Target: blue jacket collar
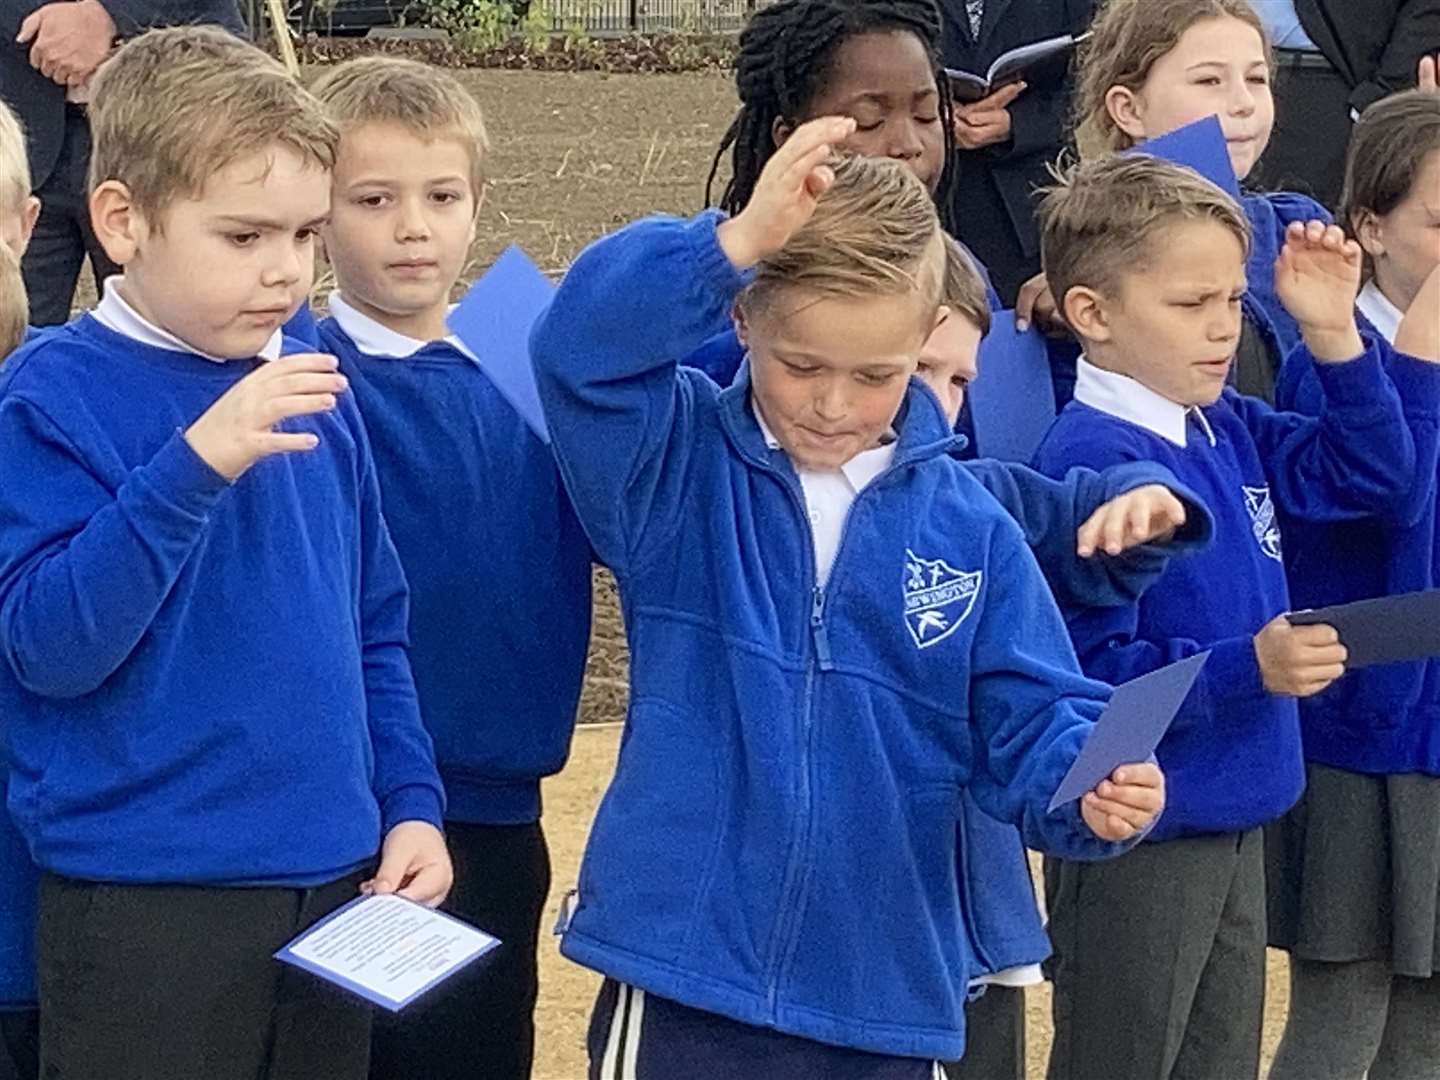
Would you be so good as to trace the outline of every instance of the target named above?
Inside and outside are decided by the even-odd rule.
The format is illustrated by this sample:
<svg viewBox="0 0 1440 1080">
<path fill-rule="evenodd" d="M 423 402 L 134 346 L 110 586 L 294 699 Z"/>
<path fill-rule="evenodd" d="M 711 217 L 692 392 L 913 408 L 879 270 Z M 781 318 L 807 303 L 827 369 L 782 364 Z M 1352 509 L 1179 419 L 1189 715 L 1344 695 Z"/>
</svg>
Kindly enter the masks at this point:
<svg viewBox="0 0 1440 1080">
<path fill-rule="evenodd" d="M 966 437 L 950 429 L 938 400 L 920 381 L 912 378 L 894 423 L 898 441 L 891 470 L 923 460 L 960 451 L 966 444 Z M 747 355 L 730 386 L 721 391 L 719 401 L 722 428 L 738 455 L 753 466 L 772 471 L 776 470 L 775 451 L 769 450 L 749 402 L 751 386 L 749 360 Z"/>
</svg>

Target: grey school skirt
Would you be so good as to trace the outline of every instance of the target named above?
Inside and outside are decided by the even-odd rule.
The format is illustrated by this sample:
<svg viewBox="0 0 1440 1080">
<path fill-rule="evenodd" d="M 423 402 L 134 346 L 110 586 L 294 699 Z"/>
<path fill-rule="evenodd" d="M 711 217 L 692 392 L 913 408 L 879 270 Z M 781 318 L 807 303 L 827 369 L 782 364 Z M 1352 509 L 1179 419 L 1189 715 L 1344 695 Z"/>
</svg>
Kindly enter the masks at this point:
<svg viewBox="0 0 1440 1080">
<path fill-rule="evenodd" d="M 1440 778 L 1417 774 L 1367 775 L 1309 764 L 1307 790 L 1293 811 L 1266 828 L 1267 889 L 1270 945 L 1314 961 L 1388 960 L 1394 974 L 1426 978 L 1440 970 L 1440 803 Z"/>
</svg>

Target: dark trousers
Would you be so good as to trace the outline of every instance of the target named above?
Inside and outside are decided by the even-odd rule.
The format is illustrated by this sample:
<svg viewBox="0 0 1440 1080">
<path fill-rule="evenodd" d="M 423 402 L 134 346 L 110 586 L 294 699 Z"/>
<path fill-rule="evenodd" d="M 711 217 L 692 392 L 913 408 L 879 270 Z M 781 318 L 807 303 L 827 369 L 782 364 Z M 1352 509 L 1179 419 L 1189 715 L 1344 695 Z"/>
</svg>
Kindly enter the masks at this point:
<svg viewBox="0 0 1440 1080">
<path fill-rule="evenodd" d="M 6 1053 L 0 1056 L 0 1080 L 39 1080 L 39 1015 L 36 1009 L 0 1012 L 0 1040 Z"/>
<path fill-rule="evenodd" d="M 295 935 L 357 895 L 361 873 L 312 889 L 110 885 L 71 880 L 48 874 L 42 878 L 38 930 L 42 1076 L 54 1080 L 363 1080 L 368 1066 L 371 1006 L 314 976 L 274 960 L 272 954 Z"/>
<path fill-rule="evenodd" d="M 944 1063 L 943 1070 L 947 1080 L 1025 1080 L 1025 991 L 1019 987 L 989 986 L 982 995 L 969 1001 L 966 1006 L 966 1043 L 964 1056 L 960 1061 Z"/>
<path fill-rule="evenodd" d="M 35 193 L 41 199 L 41 208 L 30 244 L 21 264 L 30 307 L 31 324 L 38 326 L 55 325 L 68 321 L 82 264 L 88 257 L 99 290 L 105 278 L 120 271 L 106 255 L 95 236 L 89 219 L 87 174 L 91 145 L 89 124 L 83 107 L 67 105 L 65 137 L 59 157 L 50 175 Z"/>
<path fill-rule="evenodd" d="M 534 1008 L 538 992 L 537 953 L 539 926 L 550 883 L 549 855 L 541 825 L 490 826 L 448 822 L 445 829 L 456 877 L 444 909 L 501 939 L 501 946 L 398 1015 L 376 1015 L 370 1080 L 529 1080 L 534 1048 Z"/>
<path fill-rule="evenodd" d="M 763 1027 L 754 1026 L 648 994 L 606 978 L 598 996 L 587 1035 L 589 1059 L 588 1080 L 809 1080 L 933 1080 L 935 1066 L 933 1061 L 877 1054 L 815 1041 Z"/>
<path fill-rule="evenodd" d="M 1271 140 L 1251 176 L 1262 191 L 1293 191 L 1309 195 L 1331 210 L 1338 209 L 1344 177 L 1345 161 L 1352 125 L 1349 87 L 1341 75 L 1318 55 L 1281 53 L 1274 89 L 1276 118 Z"/>
<path fill-rule="evenodd" d="M 1258 828 L 1245 833 L 1146 843 L 1115 859 L 1092 863 L 1046 861 L 1046 889 L 1054 954 L 1049 964 L 1054 990 L 1055 1038 L 1049 1080 L 1255 1080 L 1259 1062 L 1265 977 L 1265 906 L 1263 842 Z"/>
</svg>

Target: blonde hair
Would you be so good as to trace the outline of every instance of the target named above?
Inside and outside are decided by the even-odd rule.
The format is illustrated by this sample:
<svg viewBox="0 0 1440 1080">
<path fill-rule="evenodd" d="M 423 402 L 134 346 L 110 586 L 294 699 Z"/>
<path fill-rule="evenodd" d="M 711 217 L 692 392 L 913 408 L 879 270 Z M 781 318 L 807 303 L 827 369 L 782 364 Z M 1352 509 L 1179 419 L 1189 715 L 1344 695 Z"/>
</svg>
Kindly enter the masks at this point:
<svg viewBox="0 0 1440 1080">
<path fill-rule="evenodd" d="M 946 262 L 940 303 L 977 326 L 983 336 L 989 332 L 992 320 L 990 304 L 985 284 L 971 257 L 958 241 L 948 234 L 944 237 L 946 252 Z"/>
<path fill-rule="evenodd" d="M 265 53 L 216 27 L 190 26 L 150 31 L 124 44 L 98 71 L 92 83 L 89 112 L 93 143 L 89 179 L 91 189 L 110 179 L 125 184 L 138 210 L 156 217 L 178 196 L 199 197 L 209 177 L 239 159 L 280 145 L 326 170 L 332 168 L 338 135 L 313 97 Z"/>
<path fill-rule="evenodd" d="M 392 56 L 374 56 L 351 59 L 326 72 L 311 88 L 332 121 L 344 132 L 369 123 L 393 123 L 426 141 L 453 137 L 462 143 L 471 161 L 470 182 L 473 194 L 478 202 L 483 182 L 483 167 L 489 144 L 481 108 L 473 96 L 459 80 L 449 73 L 423 62 Z"/>
<path fill-rule="evenodd" d="M 22 343 L 27 333 L 29 316 L 27 296 L 18 259 L 8 246 L 0 244 L 0 359 L 6 357 Z"/>
<path fill-rule="evenodd" d="M 1268 62 L 1274 67 L 1268 36 L 1263 23 L 1246 0 L 1109 0 L 1094 20 L 1088 40 L 1082 47 L 1076 77 L 1075 100 L 1075 141 L 1082 159 L 1133 146 L 1135 140 L 1119 128 L 1105 104 L 1110 88 L 1119 86 L 1139 92 L 1156 62 L 1176 47 L 1184 33 L 1202 20 L 1235 18 L 1256 30 L 1264 46 Z"/>
<path fill-rule="evenodd" d="M 939 306 L 945 267 L 944 242 L 932 197 L 911 169 L 892 159 L 846 156 L 833 160 L 834 184 L 819 197 L 813 217 L 793 234 L 782 249 L 758 263 L 753 281 L 741 294 L 740 303 L 750 309 L 762 305 L 780 288 L 799 287 L 831 297 L 860 297 L 918 294 L 931 309 Z"/>
<path fill-rule="evenodd" d="M 1072 167 L 1057 184 L 1044 192 L 1039 210 L 1043 266 L 1053 294 L 1063 312 L 1065 296 L 1078 285 L 1104 292 L 1113 291 L 1123 273 L 1146 270 L 1153 255 L 1156 235 L 1179 222 L 1211 221 L 1226 228 L 1248 252 L 1250 230 L 1242 208 L 1230 195 L 1192 170 L 1141 153 L 1103 157 Z"/>
<path fill-rule="evenodd" d="M 0 213 L 20 213 L 32 191 L 26 144 L 24 134 L 18 118 L 4 102 L 0 100 Z"/>
</svg>

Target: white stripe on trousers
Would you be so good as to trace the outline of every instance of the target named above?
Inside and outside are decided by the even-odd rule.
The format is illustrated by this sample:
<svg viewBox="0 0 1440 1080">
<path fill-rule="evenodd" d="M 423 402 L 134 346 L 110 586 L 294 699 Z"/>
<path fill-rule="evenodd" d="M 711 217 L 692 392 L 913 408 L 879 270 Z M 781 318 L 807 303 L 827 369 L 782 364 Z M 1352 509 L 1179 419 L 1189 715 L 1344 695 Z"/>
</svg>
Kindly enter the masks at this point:
<svg viewBox="0 0 1440 1080">
<path fill-rule="evenodd" d="M 601 1080 L 637 1080 L 637 1063 L 644 1014 L 645 992 L 625 984 L 617 984 L 617 997 L 600 1072 Z"/>
</svg>

